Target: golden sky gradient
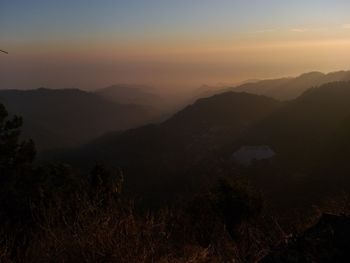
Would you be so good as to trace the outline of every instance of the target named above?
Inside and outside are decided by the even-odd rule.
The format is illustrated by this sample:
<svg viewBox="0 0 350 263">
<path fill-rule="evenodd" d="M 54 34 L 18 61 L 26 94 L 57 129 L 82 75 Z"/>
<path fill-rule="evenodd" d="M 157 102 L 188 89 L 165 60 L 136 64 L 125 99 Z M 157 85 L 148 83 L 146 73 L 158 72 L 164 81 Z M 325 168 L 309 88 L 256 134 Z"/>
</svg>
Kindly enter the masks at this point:
<svg viewBox="0 0 350 263">
<path fill-rule="evenodd" d="M 11 21 L 16 15 L 0 18 L 5 26 L 4 36 L 1 40 L 1 48 L 6 49 L 11 53 L 0 57 L 0 70 L 1 88 L 34 88 L 42 86 L 53 88 L 75 88 L 92 89 L 118 83 L 129 83 L 153 85 L 165 89 L 176 88 L 195 88 L 203 84 L 233 83 L 252 78 L 268 78 L 297 75 L 309 71 L 321 71 L 325 72 L 350 69 L 350 19 L 344 9 L 350 6 L 346 1 L 311 1 L 305 5 L 301 0 L 289 4 L 285 7 L 272 0 L 265 1 L 266 6 L 259 2 L 253 1 L 249 4 L 240 0 L 234 3 L 223 0 L 221 5 L 205 1 L 206 5 L 198 6 L 199 1 L 193 0 L 170 7 L 156 0 L 152 0 L 153 6 L 148 5 L 141 9 L 121 3 L 112 5 L 110 1 L 106 1 L 105 6 L 114 7 L 117 14 L 122 6 L 132 13 L 113 19 L 113 7 L 109 19 L 91 21 L 94 13 L 99 13 L 96 6 L 83 10 L 81 17 L 59 15 L 48 5 L 42 8 L 48 13 L 44 17 L 19 14 L 28 18 L 27 22 Z M 185 11 L 190 7 L 206 13 L 195 14 Z M 71 28 L 64 20 L 75 22 Z M 105 7 L 100 16 L 108 14 Z M 42 6 L 44 2 L 38 1 L 37 8 Z M 157 7 L 161 13 L 152 14 Z M 8 10 L 17 10 L 15 4 Z M 92 15 L 85 21 L 87 13 Z"/>
</svg>

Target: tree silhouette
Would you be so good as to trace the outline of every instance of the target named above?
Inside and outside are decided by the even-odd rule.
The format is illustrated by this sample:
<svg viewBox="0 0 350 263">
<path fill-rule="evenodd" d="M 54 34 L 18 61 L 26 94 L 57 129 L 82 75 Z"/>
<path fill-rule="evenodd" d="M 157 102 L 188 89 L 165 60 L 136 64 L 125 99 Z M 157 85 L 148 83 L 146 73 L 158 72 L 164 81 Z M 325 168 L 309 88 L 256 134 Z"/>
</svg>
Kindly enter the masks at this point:
<svg viewBox="0 0 350 263">
<path fill-rule="evenodd" d="M 20 137 L 21 133 L 20 129 L 23 122 L 21 117 L 15 116 L 10 118 L 4 106 L 0 103 L 0 174 L 3 176 L 8 176 L 15 173 L 24 165 L 29 165 L 33 161 L 35 153 L 34 145 L 32 141 L 21 141 Z"/>
<path fill-rule="evenodd" d="M 21 133 L 22 119 L 16 116 L 10 118 L 4 106 L 0 103 L 0 204 L 2 208 L 0 213 L 0 217 L 7 216 L 11 213 L 18 216 L 22 215 L 15 210 L 22 207 L 18 204 L 24 200 L 23 189 L 30 188 L 26 185 L 26 181 L 31 178 L 33 167 L 33 162 L 35 155 L 35 149 L 33 141 L 22 141 L 20 138 Z"/>
</svg>

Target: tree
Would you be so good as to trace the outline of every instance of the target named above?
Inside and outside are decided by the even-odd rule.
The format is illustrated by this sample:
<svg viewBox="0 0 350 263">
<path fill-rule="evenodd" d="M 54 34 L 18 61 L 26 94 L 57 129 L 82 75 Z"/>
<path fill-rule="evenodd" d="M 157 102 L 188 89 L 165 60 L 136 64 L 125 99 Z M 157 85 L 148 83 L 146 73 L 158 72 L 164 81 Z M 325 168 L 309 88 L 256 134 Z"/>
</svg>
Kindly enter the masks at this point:
<svg viewBox="0 0 350 263">
<path fill-rule="evenodd" d="M 189 203 L 188 212 L 190 216 L 191 226 L 195 238 L 201 245 L 208 246 L 217 234 L 216 227 L 221 224 L 224 224 L 226 229 L 232 238 L 237 238 L 237 231 L 243 222 L 248 222 L 257 217 L 262 211 L 263 203 L 260 194 L 252 188 L 238 180 L 232 182 L 226 179 L 219 179 L 216 185 L 211 188 L 207 193 L 198 195 Z"/>
<path fill-rule="evenodd" d="M 21 117 L 15 116 L 9 119 L 9 115 L 4 106 L 0 103 L 0 179 L 2 182 L 5 178 L 9 180 L 13 179 L 21 173 L 23 169 L 27 168 L 31 166 L 35 156 L 35 149 L 33 141 L 21 141 L 20 137 L 22 124 L 23 122 Z"/>
<path fill-rule="evenodd" d="M 91 175 L 91 182 L 90 191 L 92 198 L 104 203 L 108 202 L 117 197 L 121 194 L 123 181 L 123 174 L 121 170 L 111 170 L 97 163 L 93 169 L 92 168 Z"/>
<path fill-rule="evenodd" d="M 262 200 L 260 195 L 256 192 L 248 187 L 248 186 L 238 182 L 232 183 L 224 179 L 220 179 L 217 185 L 211 192 L 211 201 L 214 209 L 220 216 L 223 220 L 227 227 L 230 234 L 234 237 L 236 228 L 244 221 L 254 217 L 261 213 L 262 209 Z"/>
<path fill-rule="evenodd" d="M 21 187 L 27 187 L 24 182 L 31 178 L 33 171 L 33 166 L 32 166 L 35 155 L 35 149 L 33 141 L 22 141 L 20 137 L 21 134 L 22 118 L 15 116 L 11 118 L 3 105 L 0 103 L 0 204 L 2 208 L 0 214 L 8 216 L 8 214 L 17 209 L 17 202 L 22 198 Z"/>
</svg>

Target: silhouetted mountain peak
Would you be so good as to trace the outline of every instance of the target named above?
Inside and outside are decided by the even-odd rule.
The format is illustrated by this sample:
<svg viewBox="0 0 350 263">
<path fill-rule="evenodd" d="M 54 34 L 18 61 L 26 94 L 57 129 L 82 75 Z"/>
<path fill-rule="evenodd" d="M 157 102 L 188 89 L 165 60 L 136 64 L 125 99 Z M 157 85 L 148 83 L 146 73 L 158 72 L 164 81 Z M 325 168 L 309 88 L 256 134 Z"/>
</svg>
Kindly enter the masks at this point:
<svg viewBox="0 0 350 263">
<path fill-rule="evenodd" d="M 320 86 L 327 83 L 339 81 L 345 81 L 350 80 L 350 71 L 340 71 L 326 74 L 319 72 L 311 72 L 305 73 L 297 77 L 293 78 L 285 78 L 265 80 L 259 81 L 254 83 L 250 83 L 239 86 L 232 89 L 238 91 L 244 91 L 250 93 L 268 96 L 271 97 L 282 100 L 288 100 L 295 99 L 309 89 Z"/>
<path fill-rule="evenodd" d="M 325 84 L 319 87 L 310 89 L 308 90 L 299 97 L 298 100 L 321 100 L 330 102 L 334 102 L 331 100 L 337 99 L 345 102 L 348 103 L 350 99 L 350 81 L 346 81 L 344 82 L 338 81 L 340 82 L 334 82 Z"/>
<path fill-rule="evenodd" d="M 321 72 L 315 71 L 311 72 L 304 73 L 297 77 L 298 79 L 309 78 L 318 78 L 316 77 L 320 78 L 325 76 L 327 75 Z"/>
<path fill-rule="evenodd" d="M 249 114 L 256 114 L 258 107 L 262 109 L 266 106 L 267 108 L 278 105 L 278 101 L 268 97 L 245 93 L 246 92 L 227 92 L 218 94 L 211 97 L 199 99 L 193 104 L 188 106 L 183 110 L 179 112 L 165 123 L 187 122 L 194 124 L 199 122 L 199 120 L 203 120 L 203 122 L 229 122 L 237 118 L 242 119 L 246 118 L 249 119 Z"/>
</svg>

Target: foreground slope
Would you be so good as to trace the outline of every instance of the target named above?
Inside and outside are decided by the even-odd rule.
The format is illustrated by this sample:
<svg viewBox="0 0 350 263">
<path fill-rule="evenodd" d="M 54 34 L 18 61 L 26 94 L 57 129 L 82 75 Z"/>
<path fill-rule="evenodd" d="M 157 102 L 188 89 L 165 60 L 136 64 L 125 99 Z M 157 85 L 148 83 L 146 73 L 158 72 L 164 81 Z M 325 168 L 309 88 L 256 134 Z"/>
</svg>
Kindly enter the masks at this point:
<svg viewBox="0 0 350 263">
<path fill-rule="evenodd" d="M 301 235 L 293 240 L 290 240 L 271 251 L 267 256 L 260 261 L 260 263 L 281 263 L 304 262 L 317 262 L 321 263 L 332 262 L 349 262 L 350 258 L 349 252 L 350 246 L 350 220 L 349 216 L 340 216 L 329 214 L 324 214 L 322 216 L 317 224 L 310 228 Z"/>
</svg>

